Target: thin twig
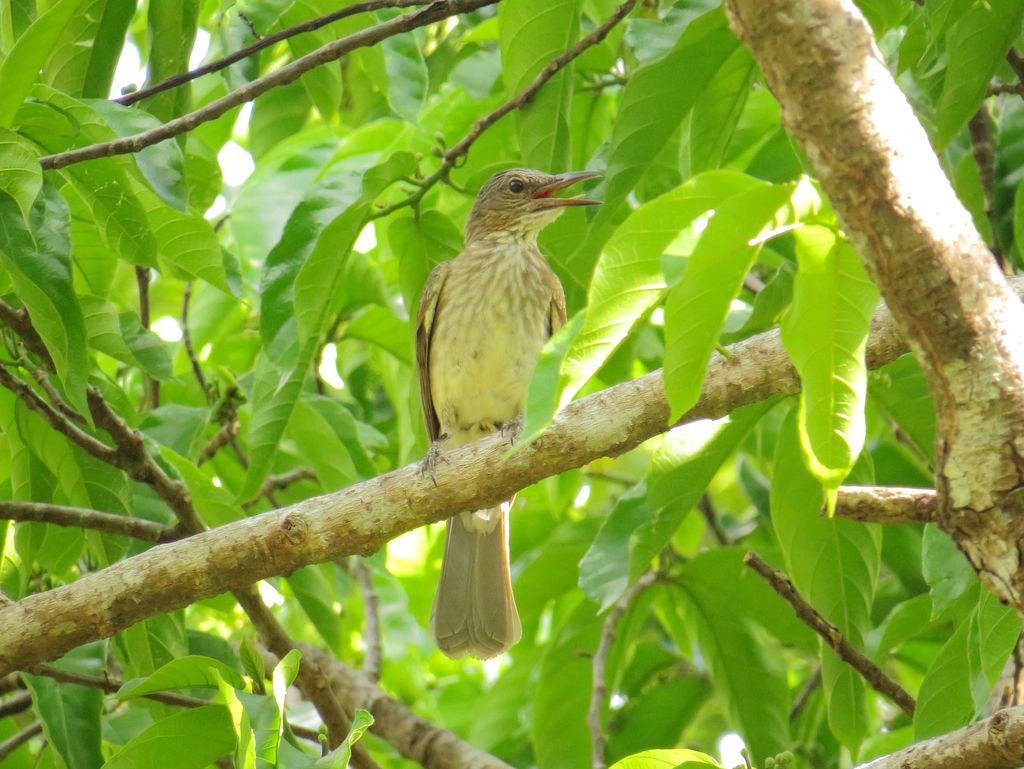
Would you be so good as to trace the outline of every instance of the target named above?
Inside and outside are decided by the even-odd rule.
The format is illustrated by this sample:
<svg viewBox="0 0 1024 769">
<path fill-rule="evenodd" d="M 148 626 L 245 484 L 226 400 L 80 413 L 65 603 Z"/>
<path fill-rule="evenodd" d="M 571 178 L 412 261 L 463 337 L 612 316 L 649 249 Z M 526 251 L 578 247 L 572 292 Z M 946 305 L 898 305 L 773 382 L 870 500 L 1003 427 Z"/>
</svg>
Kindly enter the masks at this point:
<svg viewBox="0 0 1024 769">
<path fill-rule="evenodd" d="M 0 718 L 8 717 L 23 712 L 29 708 L 32 704 L 31 695 L 26 691 L 19 691 L 6 700 L 0 703 Z"/>
<path fill-rule="evenodd" d="M 150 301 L 149 290 L 151 275 L 149 268 L 144 266 L 136 266 L 135 270 L 139 299 L 139 311 L 141 326 L 148 331 L 151 326 Z M 147 375 L 145 379 L 149 395 L 150 409 L 157 409 L 160 404 L 160 384 L 158 380 Z"/>
<path fill-rule="evenodd" d="M 994 181 L 995 175 L 995 144 L 991 128 L 989 110 L 983 101 L 968 123 L 968 127 L 972 152 L 977 166 L 986 216 L 990 222 L 993 230 L 990 248 L 997 263 L 1004 274 L 1008 274 L 1008 263 L 1000 249 L 995 234 L 996 223 L 993 208 Z"/>
<path fill-rule="evenodd" d="M 791 707 L 789 712 L 788 719 L 791 723 L 795 721 L 803 711 L 810 699 L 811 695 L 822 685 L 822 678 L 821 669 L 817 668 L 813 674 L 805 683 Z"/>
<path fill-rule="evenodd" d="M 380 680 L 382 669 L 382 642 L 379 603 L 379 597 L 373 583 L 372 571 L 361 558 L 354 556 L 342 561 L 344 567 L 357 583 L 363 602 L 365 619 L 363 635 L 364 654 L 363 671 L 375 684 Z"/>
<path fill-rule="evenodd" d="M 40 163 L 44 170 L 53 170 L 92 159 L 137 152 L 144 148 L 190 131 L 202 124 L 210 121 L 274 88 L 292 83 L 302 75 L 318 66 L 338 59 L 356 49 L 371 46 L 385 39 L 441 20 L 462 13 L 495 4 L 499 0 L 436 0 L 428 6 L 367 28 L 330 43 L 183 116 L 169 121 L 153 129 L 134 135 L 70 150 L 40 158 Z"/>
<path fill-rule="evenodd" d="M 708 494 L 704 494 L 698 502 L 697 507 L 705 519 L 708 527 L 711 531 L 719 545 L 726 546 L 733 544 L 731 539 L 722 527 L 718 519 L 716 512 Z"/>
<path fill-rule="evenodd" d="M 36 381 L 47 395 L 51 403 L 57 411 L 72 421 L 82 425 L 87 425 L 88 421 L 83 415 L 79 413 L 67 404 L 53 385 L 49 378 L 49 374 L 44 368 L 35 368 L 31 372 Z"/>
<path fill-rule="evenodd" d="M 193 285 L 189 280 L 185 284 L 183 295 L 181 316 L 182 338 L 184 346 L 195 376 L 208 402 L 210 397 L 206 381 L 193 346 L 189 325 L 189 309 Z"/>
<path fill-rule="evenodd" d="M 284 473 L 268 476 L 255 497 L 243 503 L 242 508 L 248 509 L 255 505 L 262 497 L 271 498 L 273 492 L 283 490 L 295 483 L 305 480 L 316 482 L 318 478 L 314 472 L 308 468 L 300 467 Z M 276 501 L 271 500 L 272 504 L 277 507 Z"/>
<path fill-rule="evenodd" d="M 221 448 L 231 443 L 237 436 L 239 432 L 239 424 L 235 419 L 222 425 L 218 431 L 202 449 L 197 460 L 197 465 L 201 465 L 212 459 Z"/>
<path fill-rule="evenodd" d="M 187 72 L 177 74 L 149 87 L 120 96 L 112 101 L 128 106 L 153 95 L 175 88 L 198 78 L 224 69 L 279 42 L 304 33 L 314 31 L 332 23 L 356 14 L 383 8 L 396 8 L 426 5 L 430 0 L 370 0 L 351 5 L 331 13 L 265 36 L 259 35 L 244 14 L 239 12 L 239 17 L 246 22 L 257 41 L 224 57 Z"/>
<path fill-rule="evenodd" d="M 42 725 L 41 721 L 37 720 L 27 726 L 1 743 L 0 744 L 0 760 L 5 759 L 22 745 L 42 732 Z"/>
<path fill-rule="evenodd" d="M 836 652 L 837 656 L 857 671 L 869 686 L 892 701 L 907 715 L 912 717 L 916 706 L 915 700 L 896 682 L 849 642 L 836 627 L 821 616 L 796 590 L 789 578 L 782 572 L 774 569 L 754 552 L 747 552 L 743 561 L 765 579 L 774 590 L 791 605 L 799 619 L 809 626 Z"/>
<path fill-rule="evenodd" d="M 451 170 L 461 158 L 465 156 L 472 145 L 482 133 L 507 114 L 515 109 L 524 107 L 536 94 L 547 81 L 588 49 L 600 43 L 616 25 L 624 19 L 636 4 L 637 0 L 627 0 L 616 8 L 606 21 L 563 53 L 551 60 L 532 82 L 513 97 L 473 124 L 461 140 L 443 153 L 440 167 L 432 174 L 424 179 L 413 194 L 372 214 L 372 218 L 381 218 L 405 207 L 418 205 L 426 193 L 439 182 L 446 181 Z"/>
<path fill-rule="evenodd" d="M 1024 97 L 1024 83 L 993 83 L 988 88 L 987 93 L 990 97 L 1004 94 L 1012 94 Z"/>
<path fill-rule="evenodd" d="M 28 351 L 34 354 L 42 360 L 45 367 L 50 371 L 55 371 L 54 363 L 49 352 L 38 333 L 35 329 L 25 308 L 15 309 L 0 300 L 0 320 L 20 337 L 23 344 Z"/>
<path fill-rule="evenodd" d="M 602 722 L 602 714 L 607 694 L 606 670 L 607 662 L 617 631 L 618 624 L 633 601 L 659 578 L 658 571 L 647 571 L 628 589 L 602 623 L 600 641 L 592 662 L 592 692 L 587 719 L 587 724 L 591 733 L 592 755 L 592 765 L 594 769 L 604 769 L 606 765 L 604 760 L 605 738 Z"/>
<path fill-rule="evenodd" d="M 154 543 L 168 542 L 179 538 L 183 535 L 177 528 L 144 519 L 109 513 L 91 509 L 35 502 L 0 500 L 0 519 L 20 521 L 29 521 L 95 530 Z"/>
</svg>

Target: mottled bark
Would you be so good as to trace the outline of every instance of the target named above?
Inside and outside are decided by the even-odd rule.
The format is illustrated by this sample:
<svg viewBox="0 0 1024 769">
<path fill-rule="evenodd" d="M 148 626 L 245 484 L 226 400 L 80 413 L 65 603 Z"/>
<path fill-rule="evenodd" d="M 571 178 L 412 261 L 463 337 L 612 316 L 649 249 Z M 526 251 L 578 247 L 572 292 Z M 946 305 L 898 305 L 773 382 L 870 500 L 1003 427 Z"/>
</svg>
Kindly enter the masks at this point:
<svg viewBox="0 0 1024 769">
<path fill-rule="evenodd" d="M 1024 606 L 1024 573 L 1021 569 L 1021 542 L 1024 537 L 1024 334 L 1024 312 L 941 169 L 927 136 L 876 48 L 870 28 L 852 0 L 726 0 L 732 26 L 761 64 L 767 83 L 780 102 L 785 128 L 803 144 L 814 171 L 829 195 L 843 227 L 863 259 L 925 371 L 937 410 L 938 522 L 968 556 L 985 584 L 1003 601 L 1020 609 Z"/>
</svg>

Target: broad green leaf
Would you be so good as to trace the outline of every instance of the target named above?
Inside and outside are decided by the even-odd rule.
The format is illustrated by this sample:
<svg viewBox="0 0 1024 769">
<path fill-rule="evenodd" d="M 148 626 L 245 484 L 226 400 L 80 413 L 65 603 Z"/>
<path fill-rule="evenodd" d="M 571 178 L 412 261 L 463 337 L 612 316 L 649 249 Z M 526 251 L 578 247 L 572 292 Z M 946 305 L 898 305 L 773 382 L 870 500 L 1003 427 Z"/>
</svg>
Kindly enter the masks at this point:
<svg viewBox="0 0 1024 769">
<path fill-rule="evenodd" d="M 347 448 L 326 418 L 307 399 L 300 399 L 295 405 L 294 411 L 285 435 L 297 444 L 299 456 L 309 464 L 323 485 L 324 491 L 333 491 L 347 486 L 355 482 L 359 475 Z"/>
<path fill-rule="evenodd" d="M 410 317 L 414 317 L 423 287 L 430 272 L 438 264 L 455 256 L 462 250 L 463 242 L 461 233 L 451 220 L 442 212 L 432 209 L 422 212 L 421 216 L 396 218 L 388 227 L 387 236 L 392 250 L 399 262 L 399 281 L 405 306 L 410 309 Z"/>
<path fill-rule="evenodd" d="M 380 44 L 384 57 L 387 76 L 387 96 L 392 109 L 405 120 L 415 122 L 427 96 L 429 83 L 428 70 L 423 54 L 417 31 L 413 30 L 407 33 L 386 38 Z M 382 18 L 387 15 L 379 12 L 378 16 Z"/>
<path fill-rule="evenodd" d="M 248 714 L 240 698 L 239 688 L 224 680 L 217 668 L 213 668 L 209 672 L 212 679 L 216 680 L 220 693 L 220 697 L 230 713 L 236 740 L 236 744 L 234 756 L 234 769 L 257 769 L 257 748 L 253 731 Z"/>
<path fill-rule="evenodd" d="M 188 488 L 198 513 L 207 525 L 215 527 L 237 520 L 243 516 L 243 512 L 231 493 L 224 488 L 214 485 L 211 478 L 207 475 L 190 460 L 170 449 L 166 448 L 160 453 L 173 465 Z"/>
<path fill-rule="evenodd" d="M 374 722 L 373 716 L 365 709 L 357 708 L 352 722 L 352 726 L 347 736 L 339 746 L 326 755 L 317 760 L 314 764 L 314 769 L 347 769 L 351 758 L 352 747 L 362 736 L 365 732 Z"/>
<path fill-rule="evenodd" d="M 559 395 L 561 377 L 560 373 L 566 353 L 573 343 L 585 321 L 584 312 L 578 312 L 544 344 L 532 375 L 526 398 L 523 430 L 517 444 L 524 445 L 540 435 L 560 408 Z"/>
<path fill-rule="evenodd" d="M 771 517 L 785 561 L 787 573 L 797 589 L 825 619 L 835 625 L 855 648 L 864 649 L 867 631 L 871 626 L 870 612 L 881 559 L 881 533 L 877 526 L 820 516 L 823 499 L 820 486 L 804 465 L 798 434 L 797 417 L 795 407 L 789 414 L 777 444 L 771 493 Z M 834 735 L 855 754 L 867 733 L 866 699 L 863 678 L 835 656 L 831 648 L 822 646 L 823 683 L 829 706 L 829 723 Z"/>
<path fill-rule="evenodd" d="M 864 444 L 866 430 L 864 417 L 867 377 L 864 355 L 872 313 L 879 300 L 878 291 L 868 277 L 853 247 L 830 228 L 806 224 L 794 233 L 798 263 L 793 302 L 781 325 L 782 340 L 801 378 L 799 424 L 801 441 L 809 467 L 825 488 L 830 511 L 834 505 L 835 491 L 852 468 Z"/>
<path fill-rule="evenodd" d="M 0 128 L 0 192 L 5 193 L 14 199 L 18 204 L 23 216 L 27 219 L 30 215 L 31 207 L 42 187 L 43 175 L 34 149 L 30 143 L 17 134 L 4 128 Z"/>
<path fill-rule="evenodd" d="M 947 63 L 942 93 L 937 105 L 936 130 L 936 143 L 939 149 L 943 149 L 976 111 L 986 95 L 988 85 L 998 65 L 1002 63 L 1008 50 L 1019 33 L 1024 6 L 1016 0 L 990 0 L 985 3 L 974 3 L 957 20 L 948 33 L 946 44 Z"/>
<path fill-rule="evenodd" d="M 0 263 L 9 274 L 19 298 L 28 310 L 34 325 L 50 353 L 70 404 L 83 413 L 88 413 L 85 401 L 85 388 L 89 369 L 86 354 L 86 334 L 82 311 L 72 285 L 69 216 L 67 206 L 53 187 L 46 185 L 32 207 L 28 222 L 24 217 L 17 202 L 6 193 L 0 192 Z"/>
<path fill-rule="evenodd" d="M 933 524 L 929 524 L 924 529 L 921 546 L 921 563 L 923 576 L 929 586 L 932 603 L 931 619 L 936 619 L 945 615 L 948 609 L 960 605 L 960 601 L 977 583 L 976 573 L 964 554 L 958 548 L 950 536 Z"/>
<path fill-rule="evenodd" d="M 627 757 L 613 764 L 609 769 L 674 769 L 689 762 L 716 767 L 721 766 L 715 759 L 703 753 L 687 749 L 656 749 L 641 752 Z"/>
<path fill-rule="evenodd" d="M 776 754 L 790 747 L 789 726 L 786 716 L 789 700 L 784 667 L 777 651 L 767 646 L 750 621 L 742 614 L 722 610 L 717 586 L 708 583 L 699 573 L 700 557 L 686 564 L 679 589 L 673 592 L 688 606 L 687 616 L 695 626 L 701 655 L 707 663 L 723 708 L 728 715 L 732 726 L 738 730 L 757 761 Z"/>
<path fill-rule="evenodd" d="M 921 683 L 914 718 L 914 740 L 920 740 L 950 732 L 971 722 L 986 713 L 994 685 L 999 680 L 1008 657 L 1016 646 L 1021 630 L 1021 619 L 1013 608 L 1001 605 L 995 596 L 976 582 L 971 588 L 976 599 L 969 615 L 956 624 L 952 635 L 935 657 Z"/>
<path fill-rule="evenodd" d="M 714 76 L 694 105 L 689 127 L 689 167 L 691 174 L 721 166 L 727 149 L 742 113 L 758 70 L 757 66 L 747 47 L 737 47 Z"/>
<path fill-rule="evenodd" d="M 335 568 L 333 564 L 318 564 L 299 569 L 287 577 L 287 585 L 317 632 L 322 637 L 328 648 L 338 653 L 343 647 L 342 627 L 341 618 L 335 605 L 338 601 L 331 578 Z M 306 404 L 299 403 L 300 408 Z"/>
<path fill-rule="evenodd" d="M 231 714 L 224 705 L 207 705 L 196 708 L 179 711 L 153 724 L 114 753 L 104 765 L 104 769 L 142 769 L 146 767 L 165 769 L 204 769 L 217 759 L 230 753 L 235 749 L 236 741 Z"/>
<path fill-rule="evenodd" d="M 330 122 L 338 110 L 342 95 L 341 65 L 336 61 L 327 63 L 303 74 L 300 81 L 325 122 Z M 289 38 L 287 44 L 294 58 L 299 58 L 332 41 L 343 31 L 352 31 L 370 24 L 372 20 L 362 15 L 340 25 L 336 24 Z M 286 28 L 324 15 L 337 9 L 337 4 L 332 0 L 297 0 L 286 7 L 280 18 L 281 27 Z"/>
<path fill-rule="evenodd" d="M 912 441 L 919 451 L 928 459 L 933 455 L 935 440 L 935 410 L 926 379 L 913 355 L 904 355 L 891 363 L 869 374 L 868 389 L 870 402 L 884 411 Z"/>
<path fill-rule="evenodd" d="M 147 86 L 155 85 L 171 76 L 188 70 L 189 57 L 195 40 L 200 4 L 199 0 L 150 0 L 148 7 L 147 28 L 150 49 L 147 71 Z M 189 112 L 191 104 L 191 85 L 187 84 L 154 95 L 145 99 L 141 103 L 146 110 L 163 122 Z"/>
<path fill-rule="evenodd" d="M 673 134 L 707 85 L 738 44 L 728 28 L 724 14 L 720 7 L 691 22 L 673 49 L 663 58 L 640 68 L 633 73 L 622 95 L 607 154 L 608 160 L 602 198 L 604 204 L 588 225 L 586 238 L 565 261 L 566 272 L 582 285 L 586 285 L 601 248 L 622 216 L 621 208 L 627 196 L 663 146 Z"/>
<path fill-rule="evenodd" d="M 31 90 L 43 65 L 64 29 L 87 0 L 59 0 L 35 20 L 15 43 L 13 48 L 0 65 L 0 83 L 4 84 L 0 92 L 0 128 L 9 128 L 13 123 L 16 112 Z"/>
<path fill-rule="evenodd" d="M 709 220 L 689 260 L 683 279 L 668 292 L 665 307 L 666 344 L 664 377 L 666 394 L 671 408 L 670 421 L 675 421 L 696 403 L 700 394 L 707 366 L 728 313 L 731 301 L 736 297 L 757 253 L 759 235 L 774 219 L 779 210 L 796 190 L 795 184 L 758 186 L 737 194 L 721 203 Z"/>
<path fill-rule="evenodd" d="M 47 83 L 60 91 L 78 97 L 105 98 L 109 93 L 119 55 L 123 47 L 127 29 L 136 8 L 136 0 L 90 0 L 65 28 L 53 48 L 53 52 L 45 66 Z"/>
<path fill-rule="evenodd" d="M 126 682 L 117 693 L 118 698 L 124 700 L 139 697 L 156 692 L 194 687 L 218 687 L 222 681 L 237 689 L 244 689 L 245 682 L 236 671 L 218 660 L 201 656 L 189 655 L 171 660 L 147 677 Z M 215 676 L 211 671 L 217 671 Z"/>
<path fill-rule="evenodd" d="M 300 134 L 310 115 L 312 104 L 302 82 L 295 82 L 286 86 L 274 88 L 255 99 L 249 126 L 249 142 L 248 147 L 254 159 L 258 162 L 276 145 L 290 136 Z"/>
<path fill-rule="evenodd" d="M 499 39 L 503 78 L 507 94 L 515 94 L 530 84 L 551 60 L 573 45 L 578 37 L 581 0 L 511 0 L 499 6 Z M 521 154 L 525 165 L 552 173 L 568 170 L 570 155 L 569 109 L 573 88 L 572 67 L 555 75 L 516 117 Z"/>
<path fill-rule="evenodd" d="M 645 483 L 621 496 L 602 526 L 592 545 L 580 563 L 580 586 L 591 599 L 600 604 L 602 611 L 610 607 L 649 566 L 652 560 L 671 538 L 686 515 L 694 508 L 719 470 L 750 430 L 773 405 L 772 400 L 738 409 L 729 417 L 716 422 L 704 421 L 676 428 L 667 435 L 652 458 Z"/>
<path fill-rule="evenodd" d="M 391 354 L 399 361 L 409 366 L 413 365 L 412 339 L 410 335 L 408 322 L 400 319 L 387 308 L 379 306 L 369 307 L 344 328 L 344 338 L 357 339 L 377 345 Z"/>
<path fill-rule="evenodd" d="M 533 376 L 528 396 L 526 436 L 538 434 L 560 408 L 567 404 L 608 359 L 638 322 L 661 298 L 666 286 L 662 273 L 661 256 L 682 230 L 694 225 L 703 214 L 719 205 L 726 198 L 757 185 L 756 181 L 742 174 L 723 171 L 700 175 L 676 189 L 641 206 L 620 225 L 604 247 L 591 280 L 583 325 L 565 354 L 557 381 Z M 549 404 L 545 410 L 531 409 L 532 404 Z M 553 384 L 556 389 L 547 391 Z"/>
<path fill-rule="evenodd" d="M 273 695 L 278 707 L 279 712 L 283 719 L 284 713 L 285 698 L 288 690 L 298 674 L 302 656 L 298 649 L 291 649 L 279 662 L 272 674 Z"/>
<path fill-rule="evenodd" d="M 101 722 L 103 695 L 100 689 L 58 682 L 47 677 L 22 674 L 32 696 L 33 705 L 42 723 L 45 737 L 69 769 L 98 769 L 103 763 L 101 748 Z M 55 663 L 56 667 L 74 672 L 95 676 L 103 674 L 106 645 L 102 643 L 93 643 L 76 649 Z"/>
<path fill-rule="evenodd" d="M 170 358 L 165 343 L 152 332 L 142 327 L 138 315 L 131 311 L 119 312 L 111 302 L 96 296 L 85 294 L 79 297 L 83 314 L 89 347 L 119 360 L 131 366 L 138 366 L 156 379 L 167 380 L 173 375 Z"/>
</svg>

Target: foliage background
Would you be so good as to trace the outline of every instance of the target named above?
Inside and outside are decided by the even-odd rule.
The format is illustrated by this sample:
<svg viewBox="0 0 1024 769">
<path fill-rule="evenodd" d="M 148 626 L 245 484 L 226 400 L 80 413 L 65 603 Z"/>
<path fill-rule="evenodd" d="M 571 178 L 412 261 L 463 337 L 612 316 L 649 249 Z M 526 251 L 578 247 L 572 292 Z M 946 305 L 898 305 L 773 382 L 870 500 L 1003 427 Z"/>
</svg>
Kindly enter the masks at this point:
<svg viewBox="0 0 1024 769">
<path fill-rule="evenodd" d="M 525 108 L 487 128 L 441 184 L 422 185 L 476 120 L 515 96 L 551 60 L 614 12 L 609 0 L 508 0 L 353 52 L 177 138 L 141 151 L 42 173 L 37 157 L 144 130 L 216 99 L 316 47 L 397 14 L 387 9 L 361 14 L 282 43 L 192 84 L 124 108 L 108 100 L 118 59 L 136 49 L 152 83 L 187 69 L 194 49 L 211 61 L 265 34 L 338 9 L 335 0 L 148 0 L 2 0 L 0 12 L 0 290 L 9 306 L 26 306 L 56 365 L 53 383 L 69 407 L 85 413 L 85 385 L 94 385 L 190 492 L 209 526 L 336 489 L 420 459 L 425 451 L 409 322 L 428 270 L 458 253 L 473 193 L 493 171 L 519 164 L 551 171 L 601 168 L 599 211 L 572 210 L 543 234 L 542 247 L 565 285 L 571 321 L 546 354 L 530 392 L 525 432 L 533 436 L 568 399 L 662 368 L 675 415 L 692 405 L 712 349 L 778 326 L 804 383 L 804 394 L 738 410 L 725 422 L 681 427 L 629 454 L 546 480 L 518 495 L 512 530 L 515 589 L 524 624 L 524 641 L 495 663 L 451 662 L 435 649 L 426 627 L 444 539 L 439 526 L 410 532 L 367 561 L 380 605 L 384 688 L 425 716 L 516 766 L 590 767 L 591 662 L 606 614 L 649 569 L 658 575 L 650 588 L 629 593 L 607 663 L 608 702 L 603 704 L 609 762 L 647 748 L 685 746 L 717 755 L 721 736 L 738 731 L 756 760 L 793 749 L 801 766 L 843 767 L 963 725 L 988 712 L 990 695 L 1019 639 L 1020 619 L 981 589 L 965 559 L 935 527 L 878 527 L 818 516 L 839 483 L 932 486 L 934 419 L 924 380 L 909 355 L 868 375 L 862 349 L 877 295 L 779 120 L 779 108 L 715 2 L 641 2 L 621 25 L 552 78 Z M 980 231 L 1015 270 L 1024 209 L 1018 198 L 1024 107 L 1015 93 L 988 98 L 989 81 L 1018 82 L 1006 55 L 1019 40 L 1022 9 L 1014 2 L 865 0 L 859 4 Z M 0 740 L 40 718 L 45 733 L 7 756 L 4 767 L 98 766 L 142 734 L 191 732 L 178 766 L 204 766 L 236 746 L 240 721 L 133 699 L 31 677 L 32 710 L 0 721 Z M 173 524 L 175 519 L 151 490 L 64 441 L 10 392 L 0 389 L 0 497 L 83 507 Z M 237 645 L 255 635 L 232 597 L 222 595 L 75 651 L 63 665 L 139 679 L 188 654 L 219 660 L 225 702 L 259 672 Z M 326 563 L 260 585 L 287 632 L 357 665 L 366 653 L 364 592 L 344 564 Z M 0 584 L 11 599 L 73 580 L 149 546 L 95 531 L 6 521 Z M 918 699 L 914 717 L 901 713 L 836 658 L 741 561 L 750 548 L 784 569 L 816 608 Z M 967 124 L 984 103 L 991 114 L 995 164 L 977 163 Z M 41 364 L 7 333 L 3 365 L 29 383 Z M 254 724 L 266 723 L 259 683 L 243 700 Z M 365 737 L 381 766 L 404 766 L 385 742 Z M 204 448 L 238 421 L 237 439 L 202 462 Z M 310 705 L 293 700 L 288 718 L 315 725 Z M 202 678 L 212 663 L 191 661 L 186 683 Z M 152 280 L 140 305 L 138 267 Z M 264 494 L 268 477 L 296 481 Z M 301 765 L 281 747 L 280 765 Z"/>
</svg>

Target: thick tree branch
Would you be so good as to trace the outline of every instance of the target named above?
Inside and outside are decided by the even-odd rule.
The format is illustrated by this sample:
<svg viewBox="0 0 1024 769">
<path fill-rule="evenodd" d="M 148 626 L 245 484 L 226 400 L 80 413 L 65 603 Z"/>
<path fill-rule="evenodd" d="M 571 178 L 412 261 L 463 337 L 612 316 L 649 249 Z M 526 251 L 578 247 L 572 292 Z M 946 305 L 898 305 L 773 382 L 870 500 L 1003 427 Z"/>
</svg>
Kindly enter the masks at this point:
<svg viewBox="0 0 1024 769">
<path fill-rule="evenodd" d="M 1016 769 L 1024 763 L 1024 707 L 1014 707 L 999 712 L 987 719 L 858 766 L 857 769 L 954 769 Z"/>
<path fill-rule="evenodd" d="M 62 526 L 97 530 L 110 534 L 120 535 L 155 543 L 171 541 L 180 537 L 181 533 L 177 528 L 144 519 L 108 513 L 90 509 L 44 503 L 0 500 L 0 519 L 46 523 Z"/>
<path fill-rule="evenodd" d="M 462 511 L 490 507 L 536 481 L 601 457 L 619 455 L 667 429 L 669 412 L 660 371 L 586 397 L 567 406 L 539 439 L 509 455 L 506 440 L 497 435 L 448 453 L 432 480 L 415 464 L 333 493 L 201 533 L 184 542 L 164 544 L 70 584 L 25 598 L 0 612 L 0 673 L 57 657 L 83 643 L 111 635 L 141 619 L 311 564 L 347 555 L 372 553 L 397 535 Z M 732 345 L 728 358 L 716 354 L 710 364 L 701 399 L 682 421 L 723 417 L 740 406 L 799 390 L 799 381 L 776 332 L 771 331 Z M 907 351 L 884 307 L 875 314 L 867 350 L 868 365 L 876 369 Z"/>
<path fill-rule="evenodd" d="M 784 573 L 774 569 L 754 552 L 747 552 L 743 561 L 766 580 L 776 593 L 791 605 L 798 618 L 814 630 L 835 652 L 837 656 L 857 671 L 869 686 L 895 703 L 907 715 L 912 717 L 915 709 L 915 701 L 904 689 L 848 641 L 837 628 L 819 614 L 798 592 Z"/>
<path fill-rule="evenodd" d="M 273 88 L 290 84 L 306 72 L 318 66 L 338 59 L 356 49 L 371 46 L 385 39 L 440 20 L 496 3 L 499 0 L 437 0 L 420 10 L 399 16 L 332 42 L 186 115 L 139 134 L 75 149 L 40 158 L 40 163 L 44 170 L 58 169 L 87 160 L 137 152 L 144 148 L 192 130 L 200 124 L 216 119 L 235 107 L 250 101 Z"/>
<path fill-rule="evenodd" d="M 935 520 L 938 503 L 937 493 L 933 490 L 926 489 L 887 487 L 865 487 L 845 486 L 839 488 L 836 505 L 835 516 L 863 522 L 885 524 L 929 523 Z"/>
<path fill-rule="evenodd" d="M 316 30 L 352 15 L 385 8 L 399 8 L 426 5 L 430 0 L 369 0 L 365 2 L 355 3 L 331 13 L 261 37 L 257 41 L 226 56 L 192 70 L 172 76 L 152 86 L 129 93 L 112 100 L 118 103 L 127 106 L 154 95 L 175 88 L 198 78 L 221 70 L 277 43 L 298 35 Z"/>
<path fill-rule="evenodd" d="M 852 0 L 725 0 L 733 29 L 750 47 L 781 107 L 784 126 L 803 146 L 846 231 L 866 265 L 923 368 L 937 411 L 936 488 L 939 493 L 938 523 L 964 551 L 987 586 L 1003 601 L 1024 610 L 1024 552 L 1024 415 L 1024 307 L 1011 290 L 946 177 L 926 135 L 876 47 L 869 25 Z"/>
</svg>

